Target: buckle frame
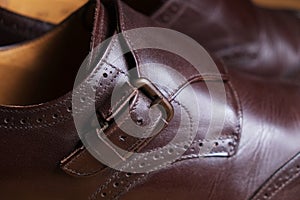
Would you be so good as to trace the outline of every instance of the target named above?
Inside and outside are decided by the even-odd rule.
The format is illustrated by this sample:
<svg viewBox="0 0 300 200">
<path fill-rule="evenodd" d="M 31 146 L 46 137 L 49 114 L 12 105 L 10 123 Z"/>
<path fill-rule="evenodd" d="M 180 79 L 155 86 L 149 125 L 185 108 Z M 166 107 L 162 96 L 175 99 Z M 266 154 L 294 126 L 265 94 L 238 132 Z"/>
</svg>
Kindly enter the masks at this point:
<svg viewBox="0 0 300 200">
<path fill-rule="evenodd" d="M 133 96 L 137 94 L 137 90 L 140 91 L 149 98 L 152 102 L 150 106 L 151 107 L 156 105 L 160 105 L 159 109 L 163 109 L 165 110 L 161 112 L 166 114 L 165 118 L 162 119 L 165 124 L 165 127 L 171 121 L 174 116 L 174 109 L 170 102 L 168 100 L 148 79 L 144 78 L 140 78 L 135 80 L 131 84 L 131 88 L 133 85 L 134 89 L 134 90 L 128 97 L 124 102 L 128 102 Z M 122 110 L 122 105 L 121 108 L 117 109 L 115 113 L 113 114 L 107 119 L 103 121 L 100 129 L 96 129 L 96 132 L 97 136 L 104 145 L 100 146 L 105 147 L 113 152 L 114 152 L 115 156 L 116 156 L 123 161 L 125 161 L 133 155 L 133 152 L 127 152 L 123 155 L 119 152 L 112 146 L 109 143 L 102 135 L 105 134 L 106 129 L 110 127 L 109 121 L 118 113 Z"/>
<path fill-rule="evenodd" d="M 131 84 L 144 94 L 150 99 L 152 100 L 152 102 L 150 106 L 151 107 L 155 105 L 161 105 L 164 109 L 166 113 L 166 119 L 164 119 L 164 120 L 167 125 L 169 121 L 170 122 L 174 116 L 174 109 L 173 107 L 166 97 L 153 85 L 151 81 L 145 78 L 141 78 L 137 79 Z"/>
</svg>

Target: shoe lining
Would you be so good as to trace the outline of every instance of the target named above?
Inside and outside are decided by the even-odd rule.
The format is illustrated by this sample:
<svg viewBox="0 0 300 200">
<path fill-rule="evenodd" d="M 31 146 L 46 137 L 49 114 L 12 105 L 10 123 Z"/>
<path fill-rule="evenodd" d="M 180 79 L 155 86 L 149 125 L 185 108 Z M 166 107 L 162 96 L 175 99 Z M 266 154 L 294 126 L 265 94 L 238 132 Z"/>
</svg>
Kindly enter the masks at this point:
<svg viewBox="0 0 300 200">
<path fill-rule="evenodd" d="M 2 47 L 0 49 L 0 105 L 30 105 L 42 103 L 55 99 L 67 93 L 72 89 L 76 74 L 81 64 L 89 52 L 90 47 L 91 29 L 86 24 L 86 8 L 83 8 L 56 28 L 42 37 L 36 39 L 16 46 Z"/>
</svg>

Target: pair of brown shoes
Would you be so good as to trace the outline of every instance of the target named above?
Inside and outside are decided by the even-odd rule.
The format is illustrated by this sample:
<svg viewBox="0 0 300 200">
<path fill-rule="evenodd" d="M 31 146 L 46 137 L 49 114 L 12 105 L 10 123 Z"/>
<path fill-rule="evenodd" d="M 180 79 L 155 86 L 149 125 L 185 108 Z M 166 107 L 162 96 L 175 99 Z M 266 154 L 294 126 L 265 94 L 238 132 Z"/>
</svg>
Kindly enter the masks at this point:
<svg viewBox="0 0 300 200">
<path fill-rule="evenodd" d="M 147 199 L 260 200 L 264 199 L 285 200 L 296 200 L 300 194 L 300 132 L 300 87 L 293 81 L 300 66 L 298 28 L 299 19 L 291 12 L 266 10 L 255 6 L 247 0 L 213 1 L 158 0 L 141 3 L 127 0 L 128 5 L 120 1 L 102 1 L 90 1 L 60 24 L 55 25 L 19 16 L 0 9 L 1 31 L 0 68 L 1 72 L 0 95 L 0 128 L 1 138 L 0 193 L 1 199 L 62 199 L 66 200 L 97 199 Z M 210 52 L 213 59 L 200 45 Z"/>
</svg>

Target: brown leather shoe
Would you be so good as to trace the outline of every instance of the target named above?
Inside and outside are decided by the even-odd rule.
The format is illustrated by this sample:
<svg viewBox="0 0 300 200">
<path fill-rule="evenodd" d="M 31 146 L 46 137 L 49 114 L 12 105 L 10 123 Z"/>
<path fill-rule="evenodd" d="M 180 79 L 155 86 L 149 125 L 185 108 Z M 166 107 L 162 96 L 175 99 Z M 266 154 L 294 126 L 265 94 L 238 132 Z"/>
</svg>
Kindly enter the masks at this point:
<svg viewBox="0 0 300 200">
<path fill-rule="evenodd" d="M 125 32 L 128 30 L 141 27 L 157 27 L 149 18 L 142 16 L 119 1 L 115 4 L 111 1 L 102 5 L 98 1 L 96 5 L 95 20 L 92 43 L 94 57 L 89 58 L 82 69 L 85 75 L 73 91 L 55 100 L 28 106 L 0 106 L 0 126 L 2 137 L 0 148 L 0 178 L 0 194 L 2 199 L 52 199 L 76 200 L 91 199 L 182 199 L 239 200 L 250 199 L 295 200 L 300 194 L 300 160 L 299 87 L 285 83 L 267 81 L 231 70 L 227 71 L 223 65 L 218 62 L 217 71 L 212 70 L 216 65 L 202 50 L 187 52 L 191 57 L 195 56 L 202 61 L 198 64 L 205 67 L 201 73 L 185 59 L 174 53 L 152 48 L 138 49 L 139 45 L 161 44 L 161 39 L 168 41 L 169 37 L 163 35 L 152 35 L 147 32 Z M 48 35 L 35 41 L 48 44 L 48 49 L 62 49 L 55 54 L 50 54 L 52 59 L 64 52 L 72 56 L 61 60 L 75 59 L 86 46 L 67 49 L 55 48 L 69 46 L 64 44 L 70 36 L 79 35 L 85 39 L 85 32 L 80 28 L 72 35 L 69 26 L 81 27 L 84 20 L 88 4 L 72 17 Z M 99 150 L 110 150 L 112 160 L 119 157 L 121 162 L 131 161 L 122 167 L 125 171 L 117 170 L 118 163 L 114 166 L 106 165 L 91 156 Z M 133 123 L 139 128 L 151 127 L 156 130 L 157 125 L 162 125 L 158 134 L 151 137 L 133 137 L 126 132 L 127 125 Z M 106 43 L 104 51 L 97 51 L 96 45 L 118 32 L 124 32 L 120 37 L 115 37 Z M 180 47 L 185 52 L 189 40 L 184 37 L 180 40 L 169 42 L 163 45 L 186 44 Z M 191 143 L 176 143 L 170 147 L 166 146 L 178 133 L 182 133 L 180 138 Z M 56 82 L 54 77 L 69 77 L 58 72 L 42 81 L 52 84 Z M 127 172 L 148 169 L 150 161 L 160 164 L 156 168 L 143 173 Z M 90 138 L 102 145 L 84 147 L 80 141 L 87 142 Z M 92 120 L 95 114 L 91 111 L 96 109 L 101 128 L 97 128 Z M 106 140 L 131 153 L 123 155 Z M 113 100 L 116 94 L 111 94 L 121 84 L 120 98 Z M 64 61 L 65 65 L 52 65 L 60 70 L 73 66 Z M 54 84 L 43 93 L 56 91 L 59 87 Z M 51 58 L 45 63 L 43 59 L 39 60 L 40 66 L 51 65 Z M 136 159 L 132 159 L 132 153 L 145 153 Z M 123 48 L 130 51 L 123 56 L 119 56 Z M 73 122 L 75 116 L 81 118 L 79 125 Z M 96 97 L 92 98 L 86 94 L 92 91 L 96 93 Z M 127 114 L 124 109 L 128 102 L 131 111 Z M 180 155 L 175 161 L 171 162 L 167 158 Z M 98 156 L 106 156 L 107 151 L 99 151 Z M 215 118 L 223 118 L 223 123 L 216 123 Z M 62 88 L 67 89 L 69 84 L 59 83 Z M 85 136 L 80 140 L 79 134 L 86 130 Z M 36 85 L 43 85 L 41 81 L 36 81 Z M 77 44 L 78 40 L 66 44 Z M 136 80 L 132 80 L 133 75 L 138 76 Z M 145 135 L 138 130 L 137 134 Z"/>
<path fill-rule="evenodd" d="M 137 10 L 148 15 L 163 26 L 177 30 L 186 34 L 192 37 L 202 45 L 216 55 L 223 59 L 228 66 L 232 67 L 234 66 L 253 73 L 258 74 L 278 77 L 279 74 L 285 78 L 293 78 L 295 73 L 299 74 L 300 68 L 300 21 L 293 11 L 271 10 L 258 7 L 249 0 L 181 0 L 151 0 L 147 1 L 131 0 L 123 0 Z"/>
</svg>

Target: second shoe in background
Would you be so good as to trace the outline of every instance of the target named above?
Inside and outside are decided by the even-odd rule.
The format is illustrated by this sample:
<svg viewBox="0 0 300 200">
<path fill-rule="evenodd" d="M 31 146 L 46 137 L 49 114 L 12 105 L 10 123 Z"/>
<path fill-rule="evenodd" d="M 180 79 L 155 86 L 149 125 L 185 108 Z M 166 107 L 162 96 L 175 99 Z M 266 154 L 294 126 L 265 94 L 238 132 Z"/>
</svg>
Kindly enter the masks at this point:
<svg viewBox="0 0 300 200">
<path fill-rule="evenodd" d="M 154 1 L 124 0 L 133 8 L 149 16 L 154 20 L 163 26 L 182 32 L 192 37 L 211 52 L 224 60 L 225 64 L 231 67 L 236 67 L 249 72 L 265 76 L 291 80 L 296 80 L 300 73 L 300 19 L 291 11 L 265 9 L 257 6 L 251 0 L 186 0 L 158 0 Z M 152 2 L 150 5 L 146 2 Z"/>
</svg>

